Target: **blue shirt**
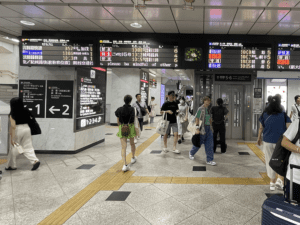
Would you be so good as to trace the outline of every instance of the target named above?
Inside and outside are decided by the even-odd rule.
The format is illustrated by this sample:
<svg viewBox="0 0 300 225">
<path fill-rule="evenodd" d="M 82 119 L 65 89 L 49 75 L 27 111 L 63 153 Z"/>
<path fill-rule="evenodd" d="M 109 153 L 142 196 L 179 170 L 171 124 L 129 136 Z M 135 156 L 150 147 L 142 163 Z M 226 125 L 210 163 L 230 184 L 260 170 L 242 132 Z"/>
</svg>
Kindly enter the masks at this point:
<svg viewBox="0 0 300 225">
<path fill-rule="evenodd" d="M 273 115 L 269 115 L 265 112 L 259 119 L 260 122 L 264 128 L 263 133 L 263 141 L 269 143 L 277 143 L 277 142 L 280 137 L 286 130 L 286 123 L 291 123 L 290 117 L 286 116 L 286 122 L 285 119 L 285 114 L 284 112 Z"/>
</svg>

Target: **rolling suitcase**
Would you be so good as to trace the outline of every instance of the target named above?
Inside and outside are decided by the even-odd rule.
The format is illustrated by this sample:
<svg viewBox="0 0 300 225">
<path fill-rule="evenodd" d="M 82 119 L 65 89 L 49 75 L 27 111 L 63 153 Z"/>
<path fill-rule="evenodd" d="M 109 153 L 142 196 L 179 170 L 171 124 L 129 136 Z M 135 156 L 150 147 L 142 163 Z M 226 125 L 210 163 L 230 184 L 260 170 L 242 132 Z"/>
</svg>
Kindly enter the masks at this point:
<svg viewBox="0 0 300 225">
<path fill-rule="evenodd" d="M 300 166 L 292 165 L 290 165 L 290 169 L 291 173 L 290 178 L 290 197 L 289 202 L 285 200 L 286 194 L 286 186 L 284 189 L 284 194 L 283 198 L 282 196 L 275 195 L 265 200 L 265 201 L 262 206 L 262 225 L 288 225 L 295 224 L 300 225 L 300 207 L 296 202 L 292 200 L 293 198 L 293 168 L 300 169 Z"/>
</svg>

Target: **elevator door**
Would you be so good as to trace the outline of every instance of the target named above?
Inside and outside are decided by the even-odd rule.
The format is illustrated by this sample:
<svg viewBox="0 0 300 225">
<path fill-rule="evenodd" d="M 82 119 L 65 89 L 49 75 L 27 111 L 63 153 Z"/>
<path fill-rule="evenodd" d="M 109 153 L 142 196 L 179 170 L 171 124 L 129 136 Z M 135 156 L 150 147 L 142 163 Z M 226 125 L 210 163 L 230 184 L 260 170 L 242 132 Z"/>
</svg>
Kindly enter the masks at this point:
<svg viewBox="0 0 300 225">
<path fill-rule="evenodd" d="M 243 85 L 220 85 L 221 98 L 222 98 L 224 102 L 224 106 L 229 110 L 227 123 L 225 123 L 226 127 L 226 139 L 242 139 L 243 137 L 243 98 L 244 94 Z"/>
</svg>

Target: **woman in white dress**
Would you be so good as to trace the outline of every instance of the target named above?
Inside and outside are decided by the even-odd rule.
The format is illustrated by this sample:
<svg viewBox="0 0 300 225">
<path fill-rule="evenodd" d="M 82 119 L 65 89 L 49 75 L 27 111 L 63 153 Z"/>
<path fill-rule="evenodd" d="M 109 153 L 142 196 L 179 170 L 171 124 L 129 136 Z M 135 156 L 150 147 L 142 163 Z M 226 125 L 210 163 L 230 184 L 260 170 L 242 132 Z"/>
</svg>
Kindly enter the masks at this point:
<svg viewBox="0 0 300 225">
<path fill-rule="evenodd" d="M 187 105 L 184 97 L 182 96 L 179 98 L 180 104 L 178 105 L 179 109 L 177 118 L 178 128 L 178 132 L 179 138 L 178 143 L 181 144 L 184 139 L 183 135 L 187 132 L 188 122 L 188 113 L 189 109 L 188 105 Z"/>
</svg>

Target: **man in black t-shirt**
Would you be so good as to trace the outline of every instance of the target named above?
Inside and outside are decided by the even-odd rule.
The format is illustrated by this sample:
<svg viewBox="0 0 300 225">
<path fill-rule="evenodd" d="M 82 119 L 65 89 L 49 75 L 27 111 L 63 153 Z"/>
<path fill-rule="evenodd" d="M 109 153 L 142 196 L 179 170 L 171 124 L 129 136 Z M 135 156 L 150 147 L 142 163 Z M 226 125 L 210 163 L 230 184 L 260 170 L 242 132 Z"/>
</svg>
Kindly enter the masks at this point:
<svg viewBox="0 0 300 225">
<path fill-rule="evenodd" d="M 169 101 L 163 104 L 162 108 L 161 109 L 161 114 L 166 113 L 167 120 L 170 122 L 167 131 L 165 136 L 164 134 L 164 146 L 163 150 L 166 154 L 168 152 L 167 145 L 167 141 L 168 135 L 166 134 L 170 133 L 170 129 L 172 128 L 174 134 L 174 138 L 173 153 L 177 153 L 178 154 L 181 152 L 175 148 L 178 140 L 178 128 L 176 114 L 177 113 L 179 109 L 178 105 L 175 101 L 175 92 L 173 91 L 169 91 L 171 92 L 168 92 Z"/>
</svg>

